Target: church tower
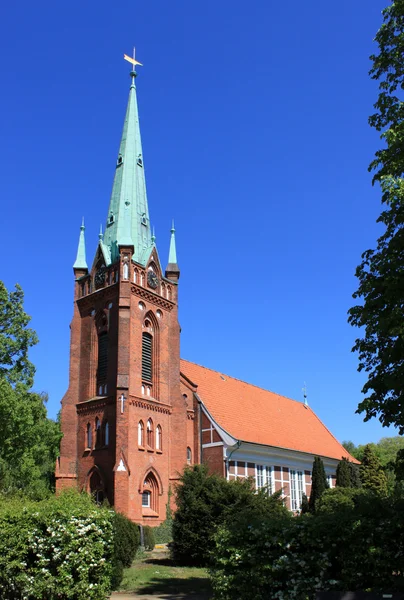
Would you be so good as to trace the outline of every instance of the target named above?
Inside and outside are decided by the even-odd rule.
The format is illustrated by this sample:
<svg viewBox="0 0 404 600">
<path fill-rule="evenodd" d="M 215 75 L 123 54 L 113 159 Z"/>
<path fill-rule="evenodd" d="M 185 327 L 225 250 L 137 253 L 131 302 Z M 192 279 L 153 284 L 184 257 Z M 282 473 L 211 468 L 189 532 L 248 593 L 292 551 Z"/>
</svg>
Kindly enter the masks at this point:
<svg viewBox="0 0 404 600">
<path fill-rule="evenodd" d="M 178 282 L 180 274 L 177 263 L 174 224 L 172 225 L 168 265 L 163 272 L 150 223 L 135 82 L 137 73 L 132 69 L 128 102 L 104 233 L 100 232 L 98 246 L 91 267 L 86 262 L 84 221 L 81 227 L 77 256 L 74 266 L 74 311 L 71 328 L 69 387 L 62 401 L 61 420 L 63 436 L 56 472 L 57 491 L 70 486 L 88 490 L 100 501 L 105 498 L 118 510 L 136 521 L 156 525 L 165 519 L 169 488 L 177 480 L 187 461 L 187 407 L 180 390 L 180 330 L 178 320 Z"/>
</svg>

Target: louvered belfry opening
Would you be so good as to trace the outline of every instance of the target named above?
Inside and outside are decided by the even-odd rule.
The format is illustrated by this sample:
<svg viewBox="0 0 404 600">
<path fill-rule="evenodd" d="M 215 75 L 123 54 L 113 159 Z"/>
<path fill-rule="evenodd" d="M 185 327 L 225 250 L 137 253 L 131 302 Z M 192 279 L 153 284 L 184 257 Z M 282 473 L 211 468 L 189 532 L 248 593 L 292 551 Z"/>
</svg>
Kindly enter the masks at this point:
<svg viewBox="0 0 404 600">
<path fill-rule="evenodd" d="M 107 379 L 108 363 L 108 332 L 104 332 L 98 335 L 98 358 L 97 377 L 97 381 L 98 385 L 106 383 Z"/>
<path fill-rule="evenodd" d="M 143 333 L 142 336 L 142 380 L 148 382 L 152 383 L 153 379 L 152 377 L 153 371 L 153 360 L 152 356 L 153 348 L 153 337 L 148 333 Z"/>
</svg>

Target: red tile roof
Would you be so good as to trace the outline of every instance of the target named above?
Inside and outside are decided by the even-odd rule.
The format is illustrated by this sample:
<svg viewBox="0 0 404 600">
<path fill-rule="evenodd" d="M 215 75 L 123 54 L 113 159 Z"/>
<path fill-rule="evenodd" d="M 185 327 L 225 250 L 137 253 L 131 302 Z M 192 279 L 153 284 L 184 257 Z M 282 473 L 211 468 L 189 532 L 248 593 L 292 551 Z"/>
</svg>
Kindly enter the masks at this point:
<svg viewBox="0 0 404 600">
<path fill-rule="evenodd" d="M 339 460 L 344 457 L 358 463 L 336 439 L 311 409 L 303 403 L 282 396 L 185 360 L 181 360 L 181 373 L 196 386 L 198 395 L 213 418 L 227 433 L 238 440 L 294 450 Z"/>
</svg>

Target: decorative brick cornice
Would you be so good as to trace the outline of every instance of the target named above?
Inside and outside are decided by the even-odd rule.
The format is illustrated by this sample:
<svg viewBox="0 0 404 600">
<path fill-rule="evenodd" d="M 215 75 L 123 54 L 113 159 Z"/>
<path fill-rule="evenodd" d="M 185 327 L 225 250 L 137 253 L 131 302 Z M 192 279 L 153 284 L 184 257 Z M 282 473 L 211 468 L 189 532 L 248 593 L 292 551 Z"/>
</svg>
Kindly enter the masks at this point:
<svg viewBox="0 0 404 600">
<path fill-rule="evenodd" d="M 170 415 L 172 411 L 168 406 L 160 405 L 156 403 L 152 403 L 145 400 L 140 399 L 136 398 L 133 398 L 128 401 L 130 405 L 145 409 L 149 411 L 152 411 Z"/>
<path fill-rule="evenodd" d="M 84 402 L 81 402 L 76 405 L 78 414 L 93 414 L 97 413 L 101 409 L 105 407 L 114 403 L 114 399 L 111 397 L 104 397 L 100 398 L 94 398 Z"/>
<path fill-rule="evenodd" d="M 175 304 L 174 303 L 155 294 L 143 288 L 133 285 L 131 287 L 131 293 L 153 304 L 165 309 L 170 312 L 174 308 Z"/>
<path fill-rule="evenodd" d="M 118 287 L 116 283 L 106 286 L 97 290 L 86 296 L 81 297 L 77 299 L 77 305 L 79 309 L 81 314 L 93 309 L 97 311 L 101 308 L 104 308 L 105 303 L 111 300 L 116 299 L 118 291 Z"/>
</svg>

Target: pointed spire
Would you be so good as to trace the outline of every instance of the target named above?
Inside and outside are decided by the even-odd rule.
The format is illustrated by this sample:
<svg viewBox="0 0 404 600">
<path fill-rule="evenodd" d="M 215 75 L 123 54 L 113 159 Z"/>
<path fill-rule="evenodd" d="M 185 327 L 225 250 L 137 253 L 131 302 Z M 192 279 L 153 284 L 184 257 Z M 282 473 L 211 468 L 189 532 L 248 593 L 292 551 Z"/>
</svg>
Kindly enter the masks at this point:
<svg viewBox="0 0 404 600">
<path fill-rule="evenodd" d="M 129 241 L 134 247 L 133 259 L 142 264 L 146 249 L 152 246 L 146 187 L 136 92 L 135 79 L 137 75 L 135 71 L 130 71 L 131 83 L 126 114 L 116 166 L 115 174 L 103 242 L 108 249 L 111 257 L 111 262 L 115 262 L 119 254 L 119 246 Z"/>
<path fill-rule="evenodd" d="M 74 269 L 88 269 L 86 261 L 85 237 L 84 231 L 85 232 L 84 218 L 83 216 L 82 224 L 80 228 L 80 233 L 77 253 L 76 260 L 73 266 Z"/>
<path fill-rule="evenodd" d="M 171 236 L 170 241 L 169 256 L 168 263 L 171 264 L 177 264 L 176 246 L 175 235 L 175 231 L 174 220 L 172 220 Z"/>
<path fill-rule="evenodd" d="M 178 280 L 180 275 L 179 266 L 178 268 L 177 260 L 176 245 L 174 219 L 172 222 L 170 243 L 168 263 L 165 274 L 170 279 Z"/>
<path fill-rule="evenodd" d="M 155 229 L 153 225 L 152 234 L 151 240 L 152 244 L 155 244 L 156 238 L 155 233 Z"/>
<path fill-rule="evenodd" d="M 100 241 L 104 240 L 103 239 L 102 223 L 101 225 L 100 223 L 100 230 L 98 236 Z"/>
</svg>

